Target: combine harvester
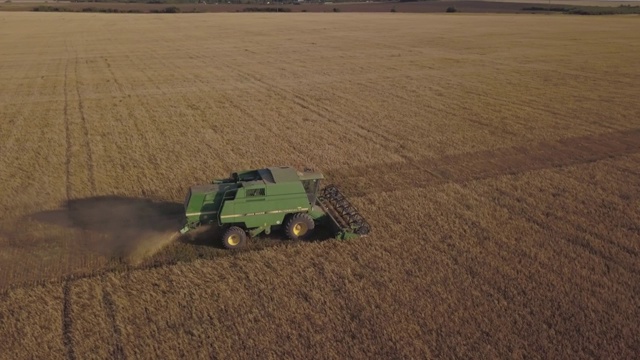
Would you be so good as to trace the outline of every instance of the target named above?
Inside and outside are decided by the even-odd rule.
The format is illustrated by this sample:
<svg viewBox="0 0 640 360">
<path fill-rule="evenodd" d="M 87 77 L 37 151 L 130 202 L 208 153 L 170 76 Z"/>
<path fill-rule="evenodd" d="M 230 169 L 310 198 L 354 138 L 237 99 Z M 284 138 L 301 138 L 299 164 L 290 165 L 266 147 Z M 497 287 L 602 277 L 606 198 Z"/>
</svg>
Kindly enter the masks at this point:
<svg viewBox="0 0 640 360">
<path fill-rule="evenodd" d="M 321 173 L 307 170 L 300 172 L 291 167 L 272 167 L 264 169 L 251 170 L 232 173 L 229 179 L 214 180 L 211 184 L 191 186 L 185 200 L 185 220 L 181 233 L 184 234 L 202 225 L 216 224 L 223 229 L 223 245 L 230 250 L 244 246 L 247 240 L 247 236 L 254 237 L 262 233 L 269 234 L 274 230 L 283 228 L 288 237 L 295 240 L 308 238 L 317 224 L 328 227 L 336 239 L 347 239 L 368 234 L 370 230 L 370 226 L 354 207 L 340 192 L 335 186 L 329 185 L 321 189 L 320 184 L 324 177 Z"/>
</svg>

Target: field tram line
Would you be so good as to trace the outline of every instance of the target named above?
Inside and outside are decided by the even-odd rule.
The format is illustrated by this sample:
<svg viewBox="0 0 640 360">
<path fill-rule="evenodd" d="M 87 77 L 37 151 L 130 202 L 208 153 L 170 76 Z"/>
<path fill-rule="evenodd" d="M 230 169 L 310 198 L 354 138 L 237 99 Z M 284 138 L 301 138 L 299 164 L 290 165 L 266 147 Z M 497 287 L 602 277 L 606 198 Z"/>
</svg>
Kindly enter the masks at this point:
<svg viewBox="0 0 640 360">
<path fill-rule="evenodd" d="M 445 107 L 437 107 L 430 103 L 420 103 L 416 104 L 415 99 L 393 92 L 384 93 L 387 97 L 395 99 L 394 102 L 400 102 L 404 103 L 408 107 L 417 108 L 440 113 L 452 117 L 461 115 L 460 113 L 449 109 Z M 359 80 L 354 81 L 357 85 L 359 87 L 365 88 L 373 90 L 378 90 L 372 83 L 368 83 L 365 81 Z M 475 122 L 475 116 L 465 116 L 460 119 L 466 120 L 471 122 Z"/>
<path fill-rule="evenodd" d="M 145 64 L 140 65 L 140 62 L 135 62 L 136 57 L 131 56 L 131 54 L 128 54 L 127 57 L 130 64 L 135 64 L 137 69 L 141 71 L 140 72 L 147 80 L 146 84 L 152 84 L 155 89 L 163 96 L 169 96 L 169 94 L 159 86 L 157 82 L 157 78 L 155 78 L 145 71 L 144 70 L 149 68 L 145 66 Z M 165 68 L 171 68 L 174 64 L 169 63 L 162 57 L 156 57 L 161 61 Z"/>
<path fill-rule="evenodd" d="M 607 137 L 607 133 L 585 137 L 564 139 L 555 142 L 538 144 L 533 150 L 539 155 L 545 155 L 545 147 L 560 145 L 561 153 L 574 153 L 576 157 L 571 157 L 563 162 L 554 162 L 553 151 L 549 152 L 550 156 L 544 156 L 544 161 L 535 161 L 533 165 L 529 167 L 528 160 L 537 156 L 527 156 L 530 151 L 521 147 L 508 148 L 506 154 L 499 154 L 505 150 L 500 148 L 496 151 L 483 151 L 475 153 L 437 159 L 428 158 L 415 161 L 405 156 L 401 157 L 406 161 L 399 166 L 400 170 L 397 177 L 407 173 L 425 172 L 428 176 L 417 179 L 418 186 L 422 188 L 451 182 L 462 183 L 507 175 L 512 175 L 549 168 L 575 165 L 628 154 L 628 151 L 617 151 L 607 154 L 606 147 L 595 152 L 595 159 L 592 152 L 586 154 L 587 159 L 583 159 L 585 154 L 578 149 L 586 147 L 575 145 L 598 144 L 598 137 Z M 312 104 L 306 102 L 303 97 L 289 90 L 265 82 L 232 63 L 227 63 L 224 65 L 234 70 L 241 76 L 252 81 L 258 86 L 264 89 L 276 89 L 282 93 L 286 93 L 291 95 L 295 104 L 330 122 L 338 123 L 320 110 L 324 110 L 333 115 L 332 110 L 322 106 L 319 110 Z M 526 165 L 506 166 L 495 165 L 503 163 L 500 159 L 496 161 L 490 161 L 485 165 L 481 164 L 483 153 L 488 153 L 486 159 L 490 159 L 497 155 L 507 159 L 517 158 L 521 160 L 517 163 Z M 405 189 L 404 182 L 398 182 L 399 186 L 387 187 L 392 182 L 385 182 L 383 188 L 375 188 L 356 194 L 358 196 L 365 196 L 371 193 L 382 192 L 390 192 Z M 375 166 L 358 167 L 359 171 L 349 171 L 352 175 L 341 178 L 360 178 L 364 171 L 379 171 L 388 168 L 389 164 L 379 164 Z M 466 166 L 471 164 L 473 168 L 490 169 L 474 174 L 462 175 L 456 178 L 455 172 L 461 172 Z M 640 144 L 640 129 L 620 133 L 622 138 L 635 136 Z M 242 114 L 256 118 L 252 114 L 243 108 Z M 202 79 L 194 77 L 194 81 L 204 85 Z M 362 126 L 356 125 L 365 132 L 372 132 Z M 390 137 L 373 132 L 385 139 Z M 389 139 L 389 142 L 399 143 L 395 139 Z M 561 146 L 568 141 L 569 146 Z M 199 57 L 199 53 L 195 53 L 194 57 Z M 339 171 L 332 173 L 340 175 Z"/>
<path fill-rule="evenodd" d="M 139 133 L 144 142 L 146 149 L 153 149 L 152 145 L 154 144 L 150 137 L 149 132 L 144 130 L 145 126 L 139 123 L 145 119 L 151 119 L 148 109 L 154 106 L 140 106 L 141 110 L 147 115 L 143 118 L 133 116 L 131 108 L 128 110 L 129 114 L 129 118 L 134 120 L 133 123 L 137 133 Z M 166 93 L 157 84 L 156 80 L 146 71 L 144 66 L 140 66 L 140 64 L 133 61 L 133 57 L 129 54 L 127 56 L 129 64 L 135 64 L 139 74 L 140 72 L 147 79 L 148 83 L 153 84 L 156 89 L 166 96 Z M 152 151 L 148 156 L 149 162 L 153 164 L 157 168 L 159 168 L 161 163 L 157 151 Z M 142 103 L 146 105 L 150 105 L 149 98 L 150 97 L 134 93 L 133 95 L 139 103 Z M 109 70 L 117 83 L 116 77 L 109 65 Z M 166 133 L 163 132 L 159 138 L 165 138 Z M 155 127 L 156 131 L 159 127 Z M 121 88 L 122 93 L 124 93 Z"/>
<path fill-rule="evenodd" d="M 31 100 L 26 94 L 34 95 L 39 93 L 41 89 L 29 87 L 29 81 L 21 81 L 20 84 L 15 86 L 13 90 L 14 94 L 25 94 L 18 99 L 10 103 L 6 102 L 4 103 L 0 102 L 0 106 L 16 105 L 20 112 L 24 116 L 16 116 L 15 120 L 9 119 L 2 119 L 2 121 L 12 123 L 6 135 L 0 142 L 0 154 L 15 153 L 14 145 L 20 142 L 19 136 L 24 133 L 25 120 L 32 120 L 32 115 L 34 106 Z M 38 73 L 37 67 L 38 63 L 34 63 L 26 68 L 22 73 L 14 72 L 14 76 L 5 80 L 17 79 L 15 78 L 24 77 L 28 74 L 33 73 Z M 0 169 L 6 170 L 7 161 L 11 158 L 6 156 L 0 156 Z M 49 70 L 47 74 L 52 73 Z"/>
<path fill-rule="evenodd" d="M 150 75 L 148 71 L 148 67 L 138 61 L 135 61 L 137 58 L 128 53 L 127 58 L 128 63 L 134 65 L 138 71 L 138 73 L 143 75 L 147 84 L 152 84 L 155 89 L 163 96 L 170 96 L 162 87 L 158 85 L 157 79 Z M 143 127 L 141 127 L 138 121 L 134 121 L 134 126 L 137 132 L 141 134 L 145 142 L 147 149 L 150 149 L 152 142 L 147 131 L 143 131 Z M 137 94 L 133 94 L 139 101 L 149 105 L 149 96 Z M 156 167 L 160 167 L 160 161 L 156 152 L 150 155 L 152 162 Z M 158 138 L 165 139 L 168 135 L 163 127 L 157 127 L 156 125 L 155 130 L 161 129 L 161 136 Z M 170 68 L 171 64 L 166 61 L 164 57 L 160 56 L 156 56 L 165 66 L 166 68 Z M 190 107 L 198 104 L 195 102 L 185 101 Z M 142 108 L 145 114 L 149 114 L 147 107 L 143 106 Z M 191 99 L 189 96 L 182 99 L 184 100 Z M 115 80 L 115 75 L 109 68 Z"/>
<path fill-rule="evenodd" d="M 560 76 L 567 75 L 574 79 L 580 77 L 590 81 L 606 82 L 627 85 L 633 80 L 630 78 L 623 80 L 613 78 L 610 76 L 602 76 L 594 73 L 590 73 L 564 68 L 561 69 L 546 65 L 537 62 L 525 65 L 526 69 L 537 72 L 543 72 L 549 74 L 554 73 Z M 513 66 L 513 62 L 497 60 L 498 59 L 490 59 L 481 55 L 476 55 L 472 57 L 474 61 L 484 61 L 489 67 L 497 65 L 509 68 L 509 67 Z M 439 77 L 444 78 L 444 75 Z M 522 64 L 518 65 L 522 67 Z"/>
<path fill-rule="evenodd" d="M 62 329 L 63 343 L 65 348 L 66 356 L 66 360 L 75 360 L 76 358 L 75 350 L 73 344 L 73 326 L 72 309 L 71 290 L 72 280 L 65 280 L 62 287 L 63 296 L 62 319 Z"/>
<path fill-rule="evenodd" d="M 372 128 L 366 127 L 356 122 L 351 122 L 341 123 L 334 119 L 342 115 L 327 107 L 310 101 L 306 98 L 286 88 L 268 83 L 262 80 L 232 63 L 229 62 L 224 65 L 236 71 L 240 76 L 252 81 L 259 87 L 268 91 L 275 89 L 282 94 L 288 94 L 291 101 L 299 107 L 309 112 L 330 123 L 341 126 L 349 124 L 359 131 L 362 135 L 380 147 L 394 150 L 396 149 L 385 145 L 392 144 L 399 148 L 403 148 L 403 144 L 398 140 Z M 402 153 L 397 154 L 406 161 L 411 161 L 411 159 Z M 383 139 L 385 142 L 378 142 L 371 134 Z"/>
<path fill-rule="evenodd" d="M 157 90 L 160 95 L 165 96 L 171 96 L 162 87 L 158 85 L 157 79 L 150 75 L 148 71 L 144 71 L 149 68 L 143 63 L 138 62 L 134 61 L 138 58 L 132 57 L 129 53 L 128 58 L 130 64 L 135 64 L 136 68 L 146 79 L 146 83 L 151 84 Z M 196 107 L 201 103 L 196 101 L 192 101 L 192 97 L 182 97 L 183 102 L 190 107 Z M 166 67 L 164 68 L 169 68 L 175 64 L 166 61 L 164 57 L 160 56 L 155 57 Z M 192 76 L 193 83 L 194 82 L 204 83 L 198 77 Z M 149 97 L 145 95 L 139 95 L 138 98 L 144 100 Z M 187 75 L 191 76 L 190 73 L 182 73 L 184 74 L 183 78 L 187 76 Z M 167 133 L 163 131 L 161 138 L 163 138 Z M 206 97 L 202 96 L 203 99 L 207 99 Z M 201 95 L 201 92 L 198 93 Z"/>
<path fill-rule="evenodd" d="M 110 352 L 110 359 L 126 359 L 126 353 L 125 355 L 122 339 L 122 330 L 119 325 L 117 321 L 117 313 L 115 301 L 114 301 L 110 291 L 107 288 L 107 282 L 104 280 L 102 288 L 102 300 L 105 311 L 107 318 L 111 325 L 112 332 L 114 336 L 114 345 Z"/>
<path fill-rule="evenodd" d="M 477 84 L 469 84 L 462 81 L 436 75 L 429 76 L 456 83 L 460 87 L 464 86 L 463 92 L 488 100 L 492 100 L 507 106 L 516 107 L 523 111 L 532 110 L 541 114 L 554 115 L 556 119 L 564 119 L 567 118 L 566 114 L 561 113 L 548 108 L 545 108 L 532 101 L 527 102 L 525 101 L 515 104 L 503 98 L 489 95 L 480 91 L 481 86 Z M 427 103 L 422 103 L 418 105 L 421 109 L 432 110 L 450 116 L 458 116 L 460 113 L 447 109 L 437 107 Z M 411 107 L 417 107 L 411 99 L 396 93 L 391 92 L 386 95 L 406 104 Z M 473 114 L 464 116 L 460 119 L 470 122 L 477 126 L 486 126 L 486 123 L 480 120 Z M 376 89 L 371 84 L 364 81 L 356 81 L 357 86 L 365 88 Z M 555 120 L 554 124 L 559 121 Z"/>
<path fill-rule="evenodd" d="M 230 104 L 243 115 L 248 119 L 251 119 L 255 123 L 263 125 L 264 123 L 264 118 L 257 116 L 239 104 L 235 97 L 231 96 L 232 97 L 225 97 L 228 103 Z M 303 149 L 295 145 L 295 143 L 284 143 L 280 145 L 286 146 L 294 150 L 294 153 L 303 153 Z M 270 127 L 264 125 L 264 129 L 273 135 L 272 138 L 278 138 L 281 134 L 276 132 Z"/>
<path fill-rule="evenodd" d="M 72 148 L 70 128 L 69 109 L 68 71 L 69 63 L 69 53 L 68 44 L 65 40 L 65 49 L 67 56 L 65 61 L 64 78 L 64 107 L 63 112 L 64 116 L 65 138 L 65 183 L 66 199 L 70 200 L 72 189 L 70 178 L 71 178 L 71 158 Z"/>
<path fill-rule="evenodd" d="M 430 77 L 453 83 L 466 93 L 486 100 L 495 101 L 503 105 L 513 107 L 524 111 L 533 110 L 541 114 L 552 115 L 557 119 L 570 119 L 570 116 L 565 113 L 542 106 L 540 103 L 533 100 L 520 99 L 518 103 L 515 103 L 502 97 L 496 96 L 481 92 L 483 85 L 478 83 L 469 83 L 462 79 L 458 79 L 441 75 L 429 74 Z M 556 71 L 562 74 L 564 72 Z"/>
<path fill-rule="evenodd" d="M 290 100 L 296 105 L 312 113 L 322 119 L 328 122 L 339 126 L 344 124 L 334 119 L 344 115 L 326 106 L 312 102 L 308 99 L 286 88 L 267 83 L 233 63 L 229 62 L 224 65 L 235 70 L 241 76 L 252 81 L 266 90 L 276 89 L 279 93 L 291 95 Z M 351 125 L 360 131 L 361 134 L 377 145 L 392 151 L 401 150 L 405 150 L 405 145 L 396 138 L 388 135 L 383 131 L 376 130 L 375 128 L 364 126 L 357 122 L 352 122 Z M 420 164 L 412 158 L 406 155 L 402 152 L 394 153 L 408 163 Z M 412 106 L 415 105 L 407 98 L 395 93 L 390 93 L 391 96 Z M 427 108 L 450 115 L 454 115 L 453 111 L 442 109 L 427 105 Z M 440 175 L 434 173 L 423 167 L 417 166 L 417 169 L 428 172 L 434 177 L 442 179 Z M 362 81 L 357 81 L 358 86 L 363 86 L 370 89 L 375 89 L 372 85 Z M 377 142 L 375 136 L 384 139 L 384 143 Z M 394 144 L 394 146 L 389 147 L 388 144 Z M 466 119 L 473 120 L 471 117 Z M 526 109 L 526 106 L 521 107 Z"/>
<path fill-rule="evenodd" d="M 225 97 L 228 103 L 230 104 L 242 114 L 249 119 L 250 119 L 257 123 L 261 123 L 265 120 L 253 114 L 242 106 L 239 105 L 237 101 L 234 97 Z M 207 84 L 199 77 L 190 75 L 193 83 L 197 83 L 207 88 Z M 230 68 L 237 71 L 241 76 L 246 74 L 238 68 L 233 66 L 227 66 Z M 266 126 L 265 127 L 266 130 L 275 135 L 276 139 L 280 134 Z M 285 144 L 290 147 L 297 152 L 300 153 L 300 149 L 289 143 L 290 144 Z M 193 58 L 203 58 L 198 53 L 193 54 Z M 194 102 L 187 102 L 187 104 L 192 105 L 199 104 Z M 151 78 L 149 75 L 145 73 L 149 80 Z M 204 101 L 207 100 L 206 97 L 202 97 Z M 200 92 L 198 96 L 202 96 Z"/>
<path fill-rule="evenodd" d="M 455 242 L 444 241 L 432 249 L 448 258 L 470 278 L 496 299 L 500 299 L 511 308 L 523 309 L 523 304 L 514 302 L 513 291 L 509 291 L 508 287 L 497 286 L 501 283 L 494 280 L 499 276 L 504 276 L 504 280 L 514 281 L 512 274 L 521 274 L 534 267 L 544 270 L 549 283 L 559 284 L 567 280 L 563 277 L 563 272 L 555 268 L 546 267 L 544 262 L 539 261 L 533 252 L 521 252 L 512 244 L 499 242 L 502 251 L 506 251 L 508 255 L 504 257 L 505 253 L 491 251 L 481 248 L 480 252 L 470 252 L 464 248 L 456 245 Z M 461 215 L 473 233 L 473 237 L 481 242 L 489 241 L 494 242 L 489 235 L 491 230 L 474 219 L 465 215 Z M 510 255 L 514 255 L 524 260 L 524 264 L 502 261 Z M 574 278 L 572 284 L 585 292 L 591 291 L 587 288 L 581 289 L 585 285 Z M 527 289 L 516 292 L 525 297 L 527 296 Z M 501 267 L 497 268 L 490 265 L 501 262 Z M 523 215 L 517 217 L 527 220 L 531 219 Z M 479 269 L 487 269 L 490 271 L 479 271 Z M 479 266 L 473 267 L 468 264 L 475 264 Z M 508 211 L 508 207 L 500 206 L 504 209 Z M 527 321 L 532 320 L 527 316 Z M 619 266 L 623 270 L 629 270 Z"/>
<path fill-rule="evenodd" d="M 619 261 L 620 256 L 609 256 L 603 251 L 596 248 L 589 242 L 580 242 L 574 237 L 568 235 L 558 237 L 568 243 L 573 247 L 577 247 L 579 251 L 604 261 L 606 267 L 615 266 L 624 272 L 630 273 L 636 276 L 640 276 L 640 272 L 634 268 L 626 266 Z M 632 257 L 637 257 L 637 252 L 627 249 L 624 245 L 618 244 L 608 239 L 605 234 L 601 234 L 590 232 L 588 228 L 578 227 L 579 234 L 592 236 L 597 241 L 601 241 L 604 246 L 609 246 L 612 248 Z M 526 214 L 522 213 L 514 213 L 508 205 L 504 204 L 497 204 L 498 207 L 518 218 L 535 226 L 542 232 L 548 232 L 559 234 L 552 226 Z M 518 256 L 541 266 L 545 263 L 536 260 L 539 259 L 530 253 L 518 254 Z M 512 193 L 500 190 L 498 193 L 501 197 L 510 199 L 515 202 L 516 196 Z M 572 223 L 569 215 L 557 214 L 559 223 L 563 223 L 567 224 Z M 550 268 L 548 273 L 551 274 L 560 281 L 562 280 L 562 272 L 554 268 Z M 486 233 L 491 230 L 475 222 L 473 228 Z M 505 263 L 504 265 L 513 270 L 520 268 L 517 264 L 509 264 Z M 503 249 L 512 247 L 510 243 L 505 243 Z M 527 205 L 531 205 L 530 198 L 524 201 Z M 576 286 L 580 286 L 580 283 L 575 283 Z"/>
<path fill-rule="evenodd" d="M 80 90 L 79 75 L 79 56 L 76 49 L 75 64 L 75 87 L 78 100 L 78 109 L 80 114 L 82 131 L 84 141 L 84 145 L 86 153 L 86 166 L 88 173 L 88 180 L 91 192 L 91 194 L 95 194 L 97 189 L 95 177 L 95 166 L 90 141 L 90 135 L 88 126 L 88 122 L 86 118 L 83 100 Z"/>
<path fill-rule="evenodd" d="M 107 67 L 107 69 L 117 88 L 119 93 L 123 96 L 126 94 L 122 85 L 115 75 L 115 74 L 112 69 L 111 63 L 109 61 L 105 56 L 104 60 Z"/>
</svg>

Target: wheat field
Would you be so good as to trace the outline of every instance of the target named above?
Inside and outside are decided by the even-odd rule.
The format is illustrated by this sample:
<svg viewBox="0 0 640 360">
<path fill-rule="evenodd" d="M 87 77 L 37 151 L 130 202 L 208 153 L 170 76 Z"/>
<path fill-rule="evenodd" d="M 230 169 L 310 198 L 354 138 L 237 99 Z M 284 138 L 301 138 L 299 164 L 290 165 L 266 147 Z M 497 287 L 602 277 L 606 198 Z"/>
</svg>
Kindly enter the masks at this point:
<svg viewBox="0 0 640 360">
<path fill-rule="evenodd" d="M 0 13 L 0 337 L 0 359 L 170 358 L 632 358 L 640 352 L 640 257 L 640 108 L 638 104 L 640 25 L 637 18 L 515 15 L 331 14 L 213 14 L 145 15 Z M 272 165 L 310 167 L 320 170 L 345 193 L 374 227 L 370 236 L 344 242 L 319 237 L 314 242 L 288 242 L 277 234 L 255 240 L 241 252 L 222 251 L 213 228 L 185 237 L 175 238 L 186 187 L 228 175 L 231 171 Z"/>
</svg>

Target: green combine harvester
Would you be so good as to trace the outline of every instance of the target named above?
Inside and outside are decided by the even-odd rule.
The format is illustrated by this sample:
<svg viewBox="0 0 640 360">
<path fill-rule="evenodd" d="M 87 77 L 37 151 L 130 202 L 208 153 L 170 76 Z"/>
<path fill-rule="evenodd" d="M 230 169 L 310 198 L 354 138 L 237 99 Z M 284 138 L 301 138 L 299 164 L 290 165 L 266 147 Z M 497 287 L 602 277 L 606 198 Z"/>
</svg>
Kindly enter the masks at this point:
<svg viewBox="0 0 640 360">
<path fill-rule="evenodd" d="M 263 169 L 235 172 L 227 179 L 214 180 L 211 184 L 191 186 L 185 200 L 185 221 L 181 233 L 184 234 L 202 225 L 218 224 L 223 230 L 223 245 L 229 249 L 236 249 L 246 244 L 247 236 L 254 237 L 262 233 L 269 234 L 274 230 L 283 229 L 289 238 L 295 240 L 308 238 L 316 225 L 327 226 L 337 239 L 347 239 L 368 234 L 370 230 L 370 226 L 354 207 L 340 192 L 335 186 L 329 185 L 321 189 L 320 184 L 324 177 L 321 173 L 307 170 L 300 172 L 291 167 L 272 167 Z"/>
</svg>

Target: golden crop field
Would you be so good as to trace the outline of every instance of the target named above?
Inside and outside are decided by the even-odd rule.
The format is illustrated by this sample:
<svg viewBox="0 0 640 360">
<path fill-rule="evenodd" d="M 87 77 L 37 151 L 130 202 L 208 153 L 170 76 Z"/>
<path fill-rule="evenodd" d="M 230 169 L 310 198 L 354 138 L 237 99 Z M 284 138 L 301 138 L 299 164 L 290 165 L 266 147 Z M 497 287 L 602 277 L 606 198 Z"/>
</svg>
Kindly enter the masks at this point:
<svg viewBox="0 0 640 360">
<path fill-rule="evenodd" d="M 608 17 L 436 14 L 208 14 L 152 15 L 0 13 L 0 359 L 155 358 L 634 358 L 640 351 L 640 91 L 640 23 L 637 16 Z M 220 248 L 213 229 L 177 238 L 185 189 L 236 170 L 284 164 L 318 169 L 339 186 L 374 227 L 370 236 L 348 241 L 331 240 L 320 234 L 311 242 L 289 242 L 276 233 L 252 241 L 248 249 L 236 253 Z"/>
</svg>

